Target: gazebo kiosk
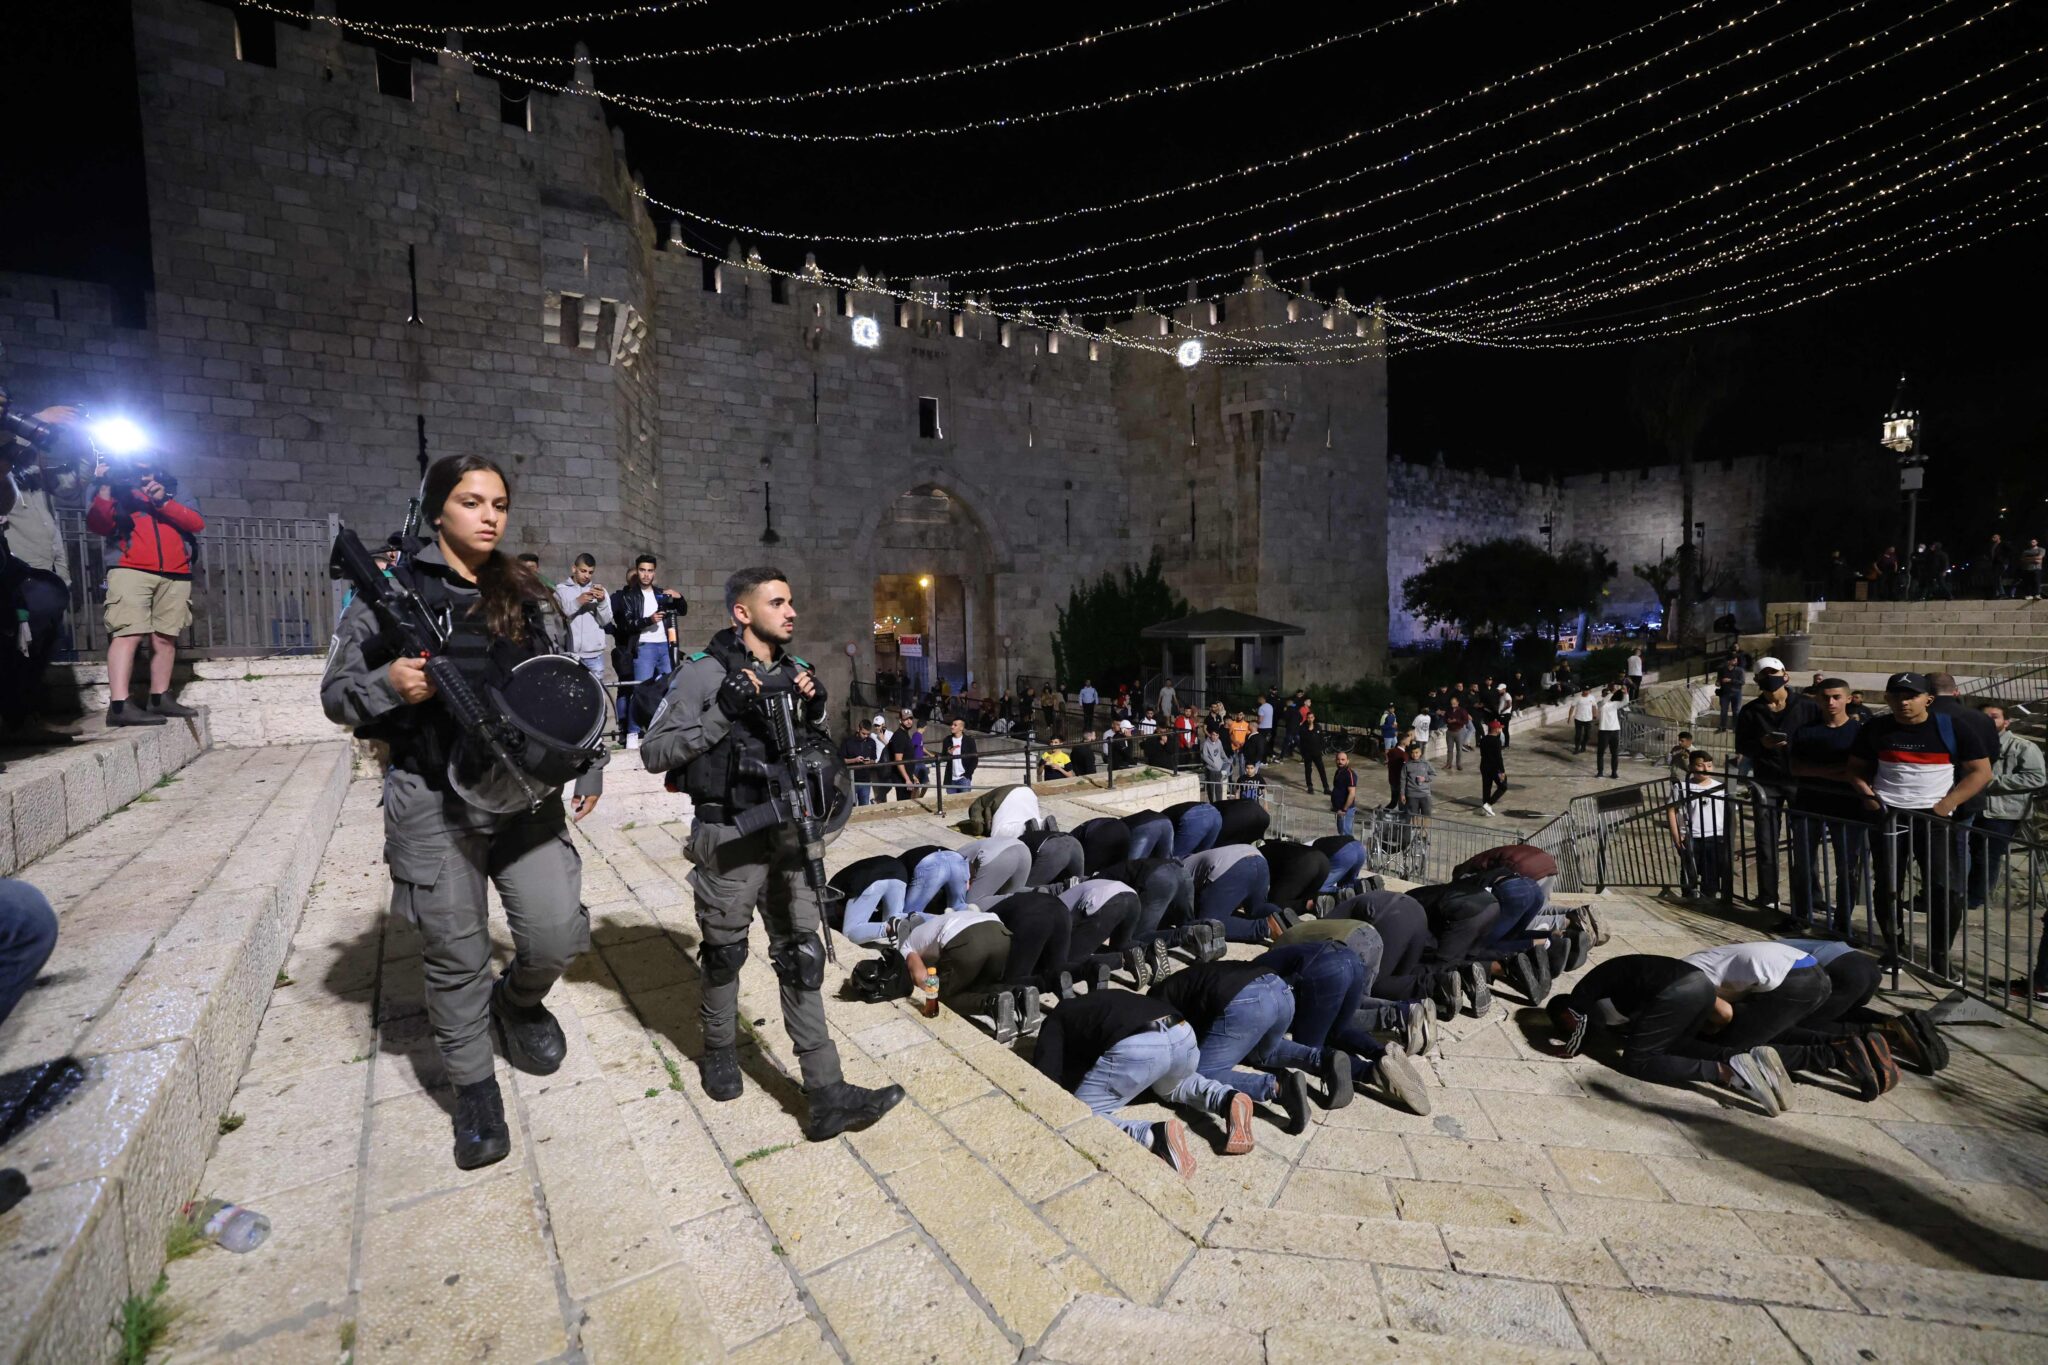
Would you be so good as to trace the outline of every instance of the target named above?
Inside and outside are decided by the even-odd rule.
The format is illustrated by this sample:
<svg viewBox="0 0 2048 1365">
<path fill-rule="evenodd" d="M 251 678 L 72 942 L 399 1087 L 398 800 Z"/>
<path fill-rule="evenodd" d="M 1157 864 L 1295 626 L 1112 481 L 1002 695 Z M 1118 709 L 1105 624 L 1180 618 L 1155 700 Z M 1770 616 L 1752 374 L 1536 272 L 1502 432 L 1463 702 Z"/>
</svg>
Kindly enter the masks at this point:
<svg viewBox="0 0 2048 1365">
<path fill-rule="evenodd" d="M 1143 628 L 1140 637 L 1161 642 L 1161 672 L 1168 677 L 1179 676 L 1175 664 L 1175 646 L 1178 641 L 1189 645 L 1192 658 L 1188 670 L 1205 706 L 1212 692 L 1209 658 L 1210 641 L 1230 640 L 1235 649 L 1236 685 L 1256 690 L 1263 685 L 1284 685 L 1284 639 L 1305 634 L 1305 628 L 1231 609 L 1213 609 Z"/>
</svg>

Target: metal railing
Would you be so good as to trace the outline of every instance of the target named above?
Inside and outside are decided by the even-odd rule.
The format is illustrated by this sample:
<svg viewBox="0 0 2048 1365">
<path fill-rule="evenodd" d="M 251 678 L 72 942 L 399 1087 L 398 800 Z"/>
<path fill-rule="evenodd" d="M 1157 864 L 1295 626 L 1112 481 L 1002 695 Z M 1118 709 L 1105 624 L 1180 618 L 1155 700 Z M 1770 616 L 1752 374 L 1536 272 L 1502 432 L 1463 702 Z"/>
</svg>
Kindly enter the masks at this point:
<svg viewBox="0 0 2048 1365">
<path fill-rule="evenodd" d="M 329 556 L 340 518 L 331 515 L 325 519 L 211 516 L 197 539 L 196 564 L 191 585 L 192 623 L 178 638 L 178 653 L 188 657 L 324 653 L 333 632 L 341 595 L 328 572 Z M 71 581 L 70 621 L 73 657 L 103 654 L 109 639 L 104 618 L 107 570 L 118 561 L 118 553 L 106 538 L 87 532 L 82 511 L 58 509 L 58 526 Z"/>
<path fill-rule="evenodd" d="M 1366 870 L 1426 885 L 1452 881 L 1454 869 L 1479 854 L 1502 845 L 1528 842 L 1529 835 L 1495 825 L 1482 825 L 1433 817 L 1416 818 L 1400 807 L 1358 812 L 1354 831 L 1367 850 Z"/>
<path fill-rule="evenodd" d="M 1574 798 L 1564 813 L 1529 839 L 1558 858 L 1560 891 L 1599 891 L 1619 887 L 1653 890 L 1721 905 L 1790 912 L 1824 936 L 1845 938 L 1882 953 L 1887 964 L 2024 1019 L 2048 1026 L 2048 1015 L 2026 994 L 2009 994 L 2008 982 L 2033 977 L 2041 960 L 2041 917 L 2048 908 L 2048 846 L 2038 825 L 2023 818 L 2008 828 L 1983 822 L 1943 819 L 1922 811 L 1876 810 L 1849 819 L 1804 808 L 1783 788 L 1731 776 L 1704 793 L 1663 779 Z"/>
</svg>

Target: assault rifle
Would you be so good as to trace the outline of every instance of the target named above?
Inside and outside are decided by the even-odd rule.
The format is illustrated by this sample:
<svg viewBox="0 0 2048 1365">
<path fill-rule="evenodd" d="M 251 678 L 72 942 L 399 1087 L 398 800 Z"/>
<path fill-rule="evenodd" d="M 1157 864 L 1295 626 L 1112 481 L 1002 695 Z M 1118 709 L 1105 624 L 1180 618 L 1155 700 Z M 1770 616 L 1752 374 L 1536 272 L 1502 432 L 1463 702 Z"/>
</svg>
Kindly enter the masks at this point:
<svg viewBox="0 0 2048 1365">
<path fill-rule="evenodd" d="M 351 581 L 359 598 L 374 611 L 382 625 L 399 641 L 406 656 L 424 659 L 424 671 L 459 728 L 465 746 L 483 760 L 473 766 L 509 776 L 532 810 L 547 796 L 516 764 L 507 749 L 503 719 L 493 715 L 445 653 L 448 637 L 412 588 L 383 572 L 352 529 L 343 526 L 336 538 L 330 556 L 330 576 Z M 469 772 L 469 763 L 452 764 L 471 779 L 480 778 L 483 772 Z"/>
<path fill-rule="evenodd" d="M 805 880 L 820 899 L 821 933 L 828 959 L 837 964 L 825 902 L 840 894 L 829 886 L 824 866 L 827 826 L 837 789 L 838 760 L 835 752 L 803 743 L 804 731 L 797 720 L 797 708 L 805 699 L 788 690 L 762 694 L 758 703 L 767 723 L 774 760 L 768 763 L 748 762 L 747 767 L 770 784 L 770 800 L 739 813 L 734 826 L 743 837 L 782 823 L 794 828 L 805 860 Z"/>
</svg>

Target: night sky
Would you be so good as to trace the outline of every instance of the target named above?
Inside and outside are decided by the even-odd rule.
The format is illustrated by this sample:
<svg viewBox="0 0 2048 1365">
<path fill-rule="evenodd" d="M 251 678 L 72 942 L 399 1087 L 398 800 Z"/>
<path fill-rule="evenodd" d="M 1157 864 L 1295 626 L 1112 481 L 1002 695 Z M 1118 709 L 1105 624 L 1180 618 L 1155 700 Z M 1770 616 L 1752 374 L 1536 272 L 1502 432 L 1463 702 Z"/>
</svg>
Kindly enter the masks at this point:
<svg viewBox="0 0 2048 1365">
<path fill-rule="evenodd" d="M 1037 122 L 927 138 L 819 143 L 740 137 L 613 110 L 651 194 L 713 217 L 794 233 L 874 236 L 1003 223 L 1156 192 L 1401 120 L 1318 157 L 1119 211 L 926 243 L 816 245 L 828 270 L 949 276 L 956 289 L 1040 284 L 1040 298 L 1113 291 L 1119 302 L 1075 304 L 1076 315 L 1122 312 L 1140 284 L 1154 303 L 1234 287 L 1251 260 L 1249 242 L 1162 267 L 1159 258 L 1259 235 L 1281 284 L 1393 299 L 1508 264 L 1492 285 L 1513 287 L 1672 230 L 1808 180 L 1839 187 L 1856 159 L 1872 188 L 1975 150 L 1967 164 L 1915 182 L 1887 208 L 1845 209 L 1838 230 L 1558 318 L 1555 328 L 1621 323 L 1692 307 L 1706 290 L 1808 279 L 1817 259 L 1946 211 L 1952 226 L 1988 202 L 2011 219 L 2048 212 L 2048 54 L 2048 8 L 2030 0 L 1704 0 L 1699 5 L 1396 0 L 1332 7 L 1221 0 L 1175 21 L 996 70 L 868 94 L 784 104 L 682 106 L 688 118 L 783 132 L 876 132 L 1014 117 L 1187 81 L 1426 10 L 1236 78 Z M 1886 280 L 1736 326 L 1728 399 L 1703 437 L 1706 457 L 1770 452 L 1785 444 L 1870 440 L 1904 370 L 1934 459 L 1923 523 L 1963 544 L 1982 536 L 2005 505 L 2008 531 L 2048 531 L 2048 350 L 2041 221 Z M 469 38 L 469 51 L 561 57 L 579 35 L 598 57 L 601 88 L 705 100 L 870 82 L 984 61 L 1203 6 L 1203 0 L 1020 6 L 945 0 L 906 17 L 738 54 L 604 66 L 607 56 L 732 43 L 890 13 L 890 0 L 770 7 L 706 0 L 638 18 Z M 126 5 L 103 1 L 37 11 L 34 28 L 14 22 L 2 266 L 147 287 L 147 247 Z M 1456 341 L 1392 359 L 1391 448 L 1401 456 L 1538 474 L 1657 462 L 1629 402 L 1638 346 L 1510 351 Z M 488 23 L 568 12 L 570 5 L 349 2 L 344 18 Z M 1726 193 L 1536 264 L 1516 261 L 1662 207 L 1832 138 L 1840 141 Z M 1030 273 L 972 274 L 970 270 L 1169 230 L 1171 235 Z M 1491 224 L 1482 221 L 1648 155 L 1655 163 Z M 811 242 L 756 240 L 770 265 L 795 267 Z M 730 232 L 686 224 L 691 243 L 722 252 Z M 1106 280 L 1045 285 L 1047 276 L 1124 269 Z M 1730 129 L 1738 120 L 1804 95 L 1794 107 Z M 1565 59 L 1662 16 L 1647 32 Z M 1191 221 L 1251 209 L 1203 228 Z"/>
</svg>

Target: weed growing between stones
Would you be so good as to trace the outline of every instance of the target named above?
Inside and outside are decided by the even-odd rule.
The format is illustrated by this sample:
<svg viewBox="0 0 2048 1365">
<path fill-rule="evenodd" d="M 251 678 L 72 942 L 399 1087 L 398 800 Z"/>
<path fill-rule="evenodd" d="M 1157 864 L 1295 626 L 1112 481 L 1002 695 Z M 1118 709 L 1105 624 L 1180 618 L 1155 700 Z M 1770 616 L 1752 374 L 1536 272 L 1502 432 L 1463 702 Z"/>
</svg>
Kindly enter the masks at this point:
<svg viewBox="0 0 2048 1365">
<path fill-rule="evenodd" d="M 178 778 L 170 774 L 164 774 L 158 779 L 154 785 L 156 789 L 164 789 L 176 782 Z"/>
<path fill-rule="evenodd" d="M 274 988 L 282 988 L 295 984 L 295 979 L 284 970 L 280 970 L 277 974 L 274 984 Z"/>
<path fill-rule="evenodd" d="M 238 1130 L 246 1121 L 244 1115 L 232 1112 L 221 1115 L 218 1121 L 218 1133 L 223 1136 Z"/>
<path fill-rule="evenodd" d="M 121 1305 L 114 1324 L 119 1339 L 116 1365 L 143 1365 L 167 1332 L 176 1314 L 164 1297 L 168 1287 L 167 1275 L 160 1274 L 148 1295 L 130 1295 Z"/>
<path fill-rule="evenodd" d="M 783 1143 L 755 1149 L 732 1162 L 735 1169 L 746 1164 L 772 1155 L 792 1147 L 793 1143 Z"/>
<path fill-rule="evenodd" d="M 655 1043 L 654 1048 L 661 1063 L 669 1077 L 669 1089 L 678 1093 L 683 1093 L 684 1089 L 681 1069 L 674 1059 L 669 1056 L 659 1043 Z"/>
<path fill-rule="evenodd" d="M 660 1092 L 658 1087 L 648 1087 L 644 1093 L 644 1097 L 649 1098 L 657 1096 Z"/>
<path fill-rule="evenodd" d="M 197 1253 L 208 1244 L 201 1230 L 188 1222 L 181 1220 L 170 1227 L 165 1236 L 165 1258 L 167 1262 L 179 1260 Z"/>
</svg>

